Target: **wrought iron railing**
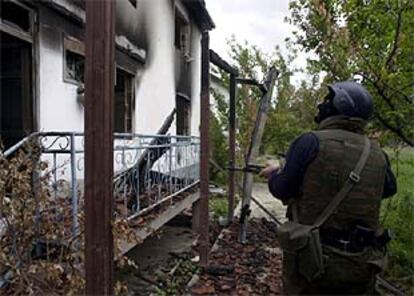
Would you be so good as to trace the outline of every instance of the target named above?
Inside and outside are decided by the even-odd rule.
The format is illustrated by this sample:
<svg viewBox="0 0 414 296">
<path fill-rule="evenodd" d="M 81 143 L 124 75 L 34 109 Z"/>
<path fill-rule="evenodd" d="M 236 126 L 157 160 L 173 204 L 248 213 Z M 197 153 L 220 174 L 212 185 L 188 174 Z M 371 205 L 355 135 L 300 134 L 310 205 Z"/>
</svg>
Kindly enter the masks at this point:
<svg viewBox="0 0 414 296">
<path fill-rule="evenodd" d="M 183 191 L 197 184 L 199 179 L 199 165 L 200 151 L 199 138 L 190 136 L 152 135 L 132 134 L 114 134 L 114 183 L 113 181 L 115 215 L 121 215 L 130 220 L 149 211 L 155 207 L 167 201 Z M 29 145 L 34 145 L 38 147 L 36 156 L 29 152 L 26 157 L 34 157 L 48 169 L 38 172 L 39 178 L 47 173 L 46 182 L 51 198 L 64 201 L 71 206 L 71 221 L 72 235 L 76 235 L 79 230 L 79 208 L 83 206 L 84 178 L 85 173 L 84 162 L 84 133 L 70 132 L 38 132 L 29 136 L 3 153 L 4 157 L 11 157 L 20 149 Z"/>
</svg>

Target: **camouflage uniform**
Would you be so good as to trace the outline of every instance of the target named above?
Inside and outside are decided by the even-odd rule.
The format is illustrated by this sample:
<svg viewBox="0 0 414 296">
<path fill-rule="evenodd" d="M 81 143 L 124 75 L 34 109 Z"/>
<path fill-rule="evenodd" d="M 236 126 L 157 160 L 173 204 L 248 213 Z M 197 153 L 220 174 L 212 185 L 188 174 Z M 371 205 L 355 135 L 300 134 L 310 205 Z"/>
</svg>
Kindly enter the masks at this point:
<svg viewBox="0 0 414 296">
<path fill-rule="evenodd" d="M 319 153 L 307 168 L 304 179 L 300 197 L 295 200 L 299 222 L 303 224 L 311 225 L 330 201 L 342 187 L 356 164 L 361 154 L 364 144 L 363 128 L 366 122 L 361 119 L 332 116 L 321 122 L 319 131 L 314 132 L 319 141 Z M 285 260 L 283 268 L 285 290 L 286 294 L 374 294 L 375 276 L 383 267 L 385 255 L 383 251 L 370 247 L 365 248 L 362 252 L 356 253 L 344 252 L 338 249 L 324 245 L 323 250 L 326 261 L 326 268 L 324 274 L 312 283 L 307 282 L 304 278 L 294 274 L 291 266 Z M 377 142 L 371 140 L 371 151 L 364 169 L 361 174 L 361 181 L 357 183 L 338 208 L 320 229 L 321 237 L 334 237 L 348 234 L 354 225 L 362 225 L 377 230 L 379 226 L 379 217 L 380 203 L 383 189 L 387 163 L 384 155 Z M 288 208 L 288 217 L 292 212 L 291 204 Z"/>
</svg>

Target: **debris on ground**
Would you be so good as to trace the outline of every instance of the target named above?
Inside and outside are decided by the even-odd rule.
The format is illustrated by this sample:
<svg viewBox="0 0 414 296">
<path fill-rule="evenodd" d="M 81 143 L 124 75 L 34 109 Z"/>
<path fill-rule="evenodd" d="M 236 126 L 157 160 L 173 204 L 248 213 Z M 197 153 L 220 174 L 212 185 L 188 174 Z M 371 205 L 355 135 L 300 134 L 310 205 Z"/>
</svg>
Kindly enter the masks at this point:
<svg viewBox="0 0 414 296">
<path fill-rule="evenodd" d="M 199 272 L 199 258 L 197 250 L 197 234 L 191 228 L 191 212 L 179 215 L 164 226 L 159 231 L 137 246 L 127 254 L 128 258 L 136 262 L 139 268 L 134 270 L 130 269 L 116 272 L 118 279 L 126 283 L 128 290 L 127 295 L 182 295 L 186 294 L 187 285 L 194 275 Z M 216 221 L 210 221 L 209 231 L 212 245 L 222 230 Z"/>
<path fill-rule="evenodd" d="M 248 234 L 247 232 L 248 240 L 244 245 L 238 242 L 239 223 L 233 223 L 229 228 L 224 230 L 216 243 L 210 256 L 209 267 L 204 270 L 199 276 L 198 282 L 194 284 L 191 290 L 191 295 L 280 295 L 282 292 L 282 260 L 281 251 L 278 245 L 276 231 L 276 225 L 272 222 L 262 219 L 249 220 Z"/>
</svg>

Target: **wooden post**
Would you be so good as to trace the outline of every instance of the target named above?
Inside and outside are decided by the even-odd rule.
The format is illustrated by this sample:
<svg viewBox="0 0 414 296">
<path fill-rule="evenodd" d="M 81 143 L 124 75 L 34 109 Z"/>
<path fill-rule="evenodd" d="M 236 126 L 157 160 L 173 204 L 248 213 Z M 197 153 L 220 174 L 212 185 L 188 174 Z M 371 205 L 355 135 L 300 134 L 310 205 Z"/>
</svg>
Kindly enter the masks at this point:
<svg viewBox="0 0 414 296">
<path fill-rule="evenodd" d="M 200 216 L 200 201 L 198 200 L 192 204 L 192 230 L 195 232 L 199 232 L 200 226 L 200 220 L 199 222 Z"/>
<path fill-rule="evenodd" d="M 229 91 L 230 95 L 229 106 L 229 167 L 230 169 L 228 173 L 228 220 L 229 224 L 233 221 L 234 213 L 235 185 L 235 174 L 234 170 L 235 164 L 235 135 L 236 99 L 236 83 L 238 82 L 238 78 L 236 78 L 239 74 L 238 69 L 233 67 L 220 57 L 217 53 L 210 49 L 209 51 L 210 53 L 209 57 L 211 63 L 230 74 L 230 80 Z"/>
<path fill-rule="evenodd" d="M 230 77 L 229 94 L 230 92 L 229 105 L 229 167 L 234 168 L 236 164 L 235 145 L 235 129 L 236 107 L 236 78 L 235 74 L 231 74 Z M 228 221 L 230 224 L 233 220 L 234 214 L 235 190 L 235 171 L 231 169 L 228 173 Z"/>
<path fill-rule="evenodd" d="M 115 1 L 86 1 L 86 66 L 85 137 L 85 216 L 86 221 L 85 228 L 85 259 L 86 295 L 113 295 L 113 242 L 111 221 L 113 212 L 112 206 L 113 200 L 112 186 L 113 182 L 113 107 L 114 85 L 114 61 Z"/>
<path fill-rule="evenodd" d="M 203 32 L 201 43 L 202 50 L 201 73 L 201 100 L 200 119 L 201 123 L 200 134 L 200 181 L 200 217 L 199 221 L 200 225 L 199 230 L 199 242 L 200 264 L 203 268 L 208 265 L 209 242 L 209 161 L 209 119 L 210 115 L 209 104 L 209 86 L 210 82 L 209 63 L 209 36 L 208 32 Z"/>
</svg>

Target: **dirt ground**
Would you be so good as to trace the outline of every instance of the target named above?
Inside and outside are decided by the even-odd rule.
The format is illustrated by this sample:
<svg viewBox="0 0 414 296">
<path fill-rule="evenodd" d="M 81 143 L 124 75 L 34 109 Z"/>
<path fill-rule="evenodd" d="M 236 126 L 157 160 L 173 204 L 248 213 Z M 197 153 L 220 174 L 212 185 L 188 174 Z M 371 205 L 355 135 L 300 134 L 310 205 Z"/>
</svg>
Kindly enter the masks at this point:
<svg viewBox="0 0 414 296">
<path fill-rule="evenodd" d="M 191 216 L 179 216 L 174 220 L 161 228 L 161 230 L 130 251 L 127 256 L 138 265 L 138 270 L 127 270 L 126 272 L 118 274 L 118 279 L 127 284 L 129 295 L 164 295 L 161 291 L 165 290 L 171 292 L 166 295 L 172 295 L 174 291 L 169 286 L 176 284 L 170 281 L 176 276 L 177 269 L 176 265 L 185 262 L 190 262 L 196 255 L 193 249 L 193 246 L 197 236 L 191 229 Z M 190 279 L 197 266 L 195 261 L 191 266 L 187 266 L 189 274 L 185 277 L 181 275 L 179 280 L 184 287 Z"/>
<path fill-rule="evenodd" d="M 187 284 L 199 271 L 197 253 L 195 247 L 197 235 L 191 228 L 191 217 L 188 213 L 177 217 L 161 228 L 159 232 L 146 240 L 128 253 L 128 257 L 136 262 L 139 269 L 117 274 L 117 278 L 127 283 L 129 295 L 182 295 L 186 294 L 199 295 L 280 295 L 281 281 L 281 253 L 276 241 L 276 228 L 267 215 L 254 204 L 252 204 L 251 220 L 248 227 L 248 242 L 244 246 L 237 241 L 238 223 L 235 223 L 230 227 L 222 232 L 221 237 L 217 239 L 221 229 L 217 223 L 211 222 L 210 227 L 211 246 L 216 243 L 210 259 L 210 267 L 225 266 L 231 269 L 225 274 L 219 275 L 204 273 L 199 276 L 197 284 L 188 290 Z M 267 185 L 258 183 L 254 185 L 253 195 L 270 211 L 279 219 L 283 221 L 285 213 L 285 207 L 268 193 Z"/>
<path fill-rule="evenodd" d="M 198 281 L 191 289 L 190 294 L 193 295 L 280 295 L 282 286 L 281 275 L 282 272 L 281 267 L 282 253 L 278 246 L 276 235 L 276 226 L 266 213 L 263 212 L 256 204 L 252 203 L 251 210 L 250 219 L 247 230 L 247 244 L 239 244 L 238 239 L 239 225 L 237 222 L 233 224 L 227 229 L 224 230 L 213 248 L 210 259 L 210 265 L 214 269 L 203 273 L 199 276 Z M 286 207 L 278 200 L 273 197 L 269 192 L 267 184 L 263 183 L 255 183 L 253 189 L 253 194 L 260 202 L 264 206 L 281 222 L 285 221 Z M 235 211 L 236 217 L 240 211 L 240 203 Z M 220 268 L 227 271 L 219 275 Z"/>
<path fill-rule="evenodd" d="M 229 228 L 223 231 L 221 236 L 218 240 L 216 250 L 211 253 L 210 260 L 210 267 L 199 276 L 199 280 L 191 289 L 191 295 L 280 295 L 282 287 L 281 274 L 282 276 L 282 261 L 281 250 L 279 249 L 276 237 L 276 228 L 274 223 L 263 218 L 250 220 L 247 236 L 248 240 L 246 244 L 240 244 L 238 241 L 239 223 L 232 224 Z"/>
</svg>

